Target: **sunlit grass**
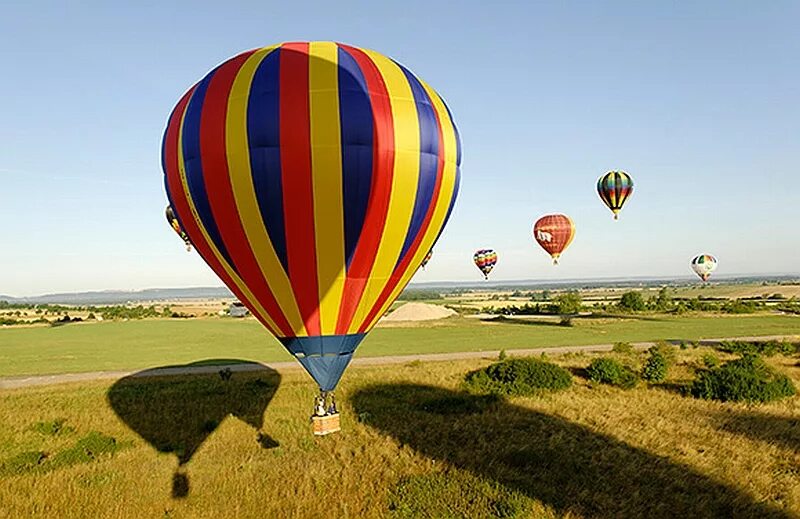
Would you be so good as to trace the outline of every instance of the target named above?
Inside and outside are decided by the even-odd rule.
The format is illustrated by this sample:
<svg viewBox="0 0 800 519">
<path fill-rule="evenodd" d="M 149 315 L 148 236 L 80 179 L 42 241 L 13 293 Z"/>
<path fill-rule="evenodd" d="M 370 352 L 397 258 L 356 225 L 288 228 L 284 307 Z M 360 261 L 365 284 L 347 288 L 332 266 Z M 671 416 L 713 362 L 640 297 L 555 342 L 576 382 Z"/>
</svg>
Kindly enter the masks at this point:
<svg viewBox="0 0 800 519">
<path fill-rule="evenodd" d="M 468 405 L 473 396 L 460 391 L 464 373 L 488 365 L 485 360 L 350 369 L 336 395 L 343 412 L 342 433 L 322 438 L 312 437 L 308 420 L 314 386 L 303 372 L 287 372 L 279 382 L 266 373 L 235 373 L 229 383 L 214 375 L 138 380 L 113 384 L 101 382 L 0 391 L 0 462 L 33 450 L 55 457 L 94 431 L 127 447 L 49 471 L 19 469 L 17 474 L 0 476 L 0 509 L 10 517 L 45 515 L 52 517 L 385 517 L 504 515 L 508 517 L 615 517 L 791 516 L 800 514 L 799 432 L 800 406 L 797 398 L 757 407 L 698 400 L 682 396 L 677 388 L 691 379 L 707 348 L 677 350 L 678 363 L 665 384 L 625 391 L 576 378 L 572 387 L 561 393 Z M 162 434 L 184 443 L 204 438 L 180 468 L 181 449 L 169 449 L 136 433 L 163 422 Z M 588 365 L 592 355 L 572 354 L 551 359 L 577 373 Z M 769 362 L 800 383 L 798 359 L 776 356 Z M 187 478 L 185 497 L 173 498 L 175 473 Z M 613 354 L 633 365 L 641 365 L 641 353 Z M 278 444 L 260 441 L 259 431 Z M 279 384 L 273 398 L 261 398 Z M 460 401 L 453 410 L 442 403 Z M 112 396 L 122 389 L 123 400 Z"/>
</svg>

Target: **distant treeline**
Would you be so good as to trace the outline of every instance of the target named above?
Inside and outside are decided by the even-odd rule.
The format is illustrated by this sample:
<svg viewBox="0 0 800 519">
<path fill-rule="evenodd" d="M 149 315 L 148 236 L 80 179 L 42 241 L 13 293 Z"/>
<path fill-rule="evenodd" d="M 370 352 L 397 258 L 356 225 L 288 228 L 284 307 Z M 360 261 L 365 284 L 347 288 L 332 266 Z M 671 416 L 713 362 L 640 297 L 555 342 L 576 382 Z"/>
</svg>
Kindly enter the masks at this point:
<svg viewBox="0 0 800 519">
<path fill-rule="evenodd" d="M 693 298 L 674 298 L 669 288 L 664 287 L 656 295 L 646 300 L 640 291 L 631 291 L 623 293 L 618 301 L 587 306 L 583 305 L 578 293 L 572 292 L 572 305 L 569 313 L 576 313 L 576 303 L 579 311 L 605 312 L 616 311 L 625 313 L 648 312 L 655 312 L 680 314 L 687 311 L 716 312 L 734 314 L 746 314 L 768 309 L 773 309 L 784 312 L 800 314 L 800 303 L 793 298 L 788 300 L 778 294 L 736 299 L 699 297 Z M 482 308 L 482 312 L 504 315 L 560 315 L 565 313 L 563 301 L 556 297 L 553 302 L 493 307 L 489 306 Z M 768 304 L 777 301 L 781 303 L 768 306 Z"/>
<path fill-rule="evenodd" d="M 0 310 L 6 310 L 5 315 L 0 316 L 0 325 L 21 325 L 45 323 L 52 324 L 63 324 L 73 322 L 97 320 L 118 320 L 125 319 L 134 320 L 150 318 L 187 318 L 195 316 L 173 311 L 168 305 L 159 308 L 154 305 L 146 306 L 142 305 L 132 306 L 119 305 L 107 306 L 65 306 L 61 305 L 10 303 L 6 301 L 0 301 Z M 86 318 L 76 317 L 71 317 L 69 313 L 87 313 Z M 24 318 L 31 313 L 39 317 L 33 319 Z M 53 316 L 55 319 L 47 319 L 46 316 Z"/>
</svg>

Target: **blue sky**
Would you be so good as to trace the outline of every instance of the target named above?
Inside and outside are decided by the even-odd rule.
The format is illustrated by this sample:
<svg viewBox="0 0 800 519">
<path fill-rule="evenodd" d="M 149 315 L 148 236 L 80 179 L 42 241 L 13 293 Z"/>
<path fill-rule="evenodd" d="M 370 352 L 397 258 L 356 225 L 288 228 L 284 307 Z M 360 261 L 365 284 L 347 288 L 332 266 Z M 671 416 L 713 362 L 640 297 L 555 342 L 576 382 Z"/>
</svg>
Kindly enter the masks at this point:
<svg viewBox="0 0 800 519">
<path fill-rule="evenodd" d="M 476 248 L 491 247 L 500 255 L 493 279 L 556 278 L 687 274 L 690 256 L 704 251 L 720 257 L 719 273 L 800 273 L 800 30 L 800 3 L 791 1 L 619 2 L 485 2 L 457 1 L 353 2 L 131 2 L 130 8 L 109 2 L 12 2 L 0 5 L 0 273 L 0 294 L 23 295 L 76 290 L 215 285 L 220 282 L 196 254 L 187 254 L 163 219 L 164 196 L 158 151 L 165 120 L 180 95 L 216 64 L 243 50 L 286 40 L 336 40 L 378 50 L 400 61 L 437 89 L 451 107 L 463 139 L 462 189 L 452 218 L 421 281 L 480 279 L 470 257 Z M 566 212 L 577 222 L 577 237 L 557 268 L 530 238 L 532 221 L 547 212 Z M 593 191 L 598 175 L 619 167 L 633 174 L 637 189 L 616 223 Z"/>
</svg>

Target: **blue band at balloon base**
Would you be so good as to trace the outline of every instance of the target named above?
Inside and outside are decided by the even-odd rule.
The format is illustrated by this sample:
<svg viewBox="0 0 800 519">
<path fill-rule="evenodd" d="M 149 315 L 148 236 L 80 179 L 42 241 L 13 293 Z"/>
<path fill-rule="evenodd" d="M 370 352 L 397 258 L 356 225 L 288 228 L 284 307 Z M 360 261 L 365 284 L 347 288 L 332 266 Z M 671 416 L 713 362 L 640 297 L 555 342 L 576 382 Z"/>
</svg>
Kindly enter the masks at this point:
<svg viewBox="0 0 800 519">
<path fill-rule="evenodd" d="M 288 351 L 294 355 L 301 364 L 317 383 L 322 391 L 331 391 L 335 388 L 352 357 L 355 350 L 366 334 L 295 337 L 278 338 Z"/>
</svg>

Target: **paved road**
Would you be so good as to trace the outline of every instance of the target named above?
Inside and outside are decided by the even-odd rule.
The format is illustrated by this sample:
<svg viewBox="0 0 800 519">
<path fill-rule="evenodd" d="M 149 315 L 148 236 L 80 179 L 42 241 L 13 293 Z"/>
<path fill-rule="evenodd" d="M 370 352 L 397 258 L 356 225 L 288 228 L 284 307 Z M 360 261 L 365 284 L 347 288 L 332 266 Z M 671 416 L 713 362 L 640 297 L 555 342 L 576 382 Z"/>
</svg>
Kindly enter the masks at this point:
<svg viewBox="0 0 800 519">
<path fill-rule="evenodd" d="M 144 371 L 108 371 L 0 378 L 0 389 L 11 389 L 35 386 L 42 386 L 74 382 L 102 380 L 114 380 L 129 376 L 148 377 L 187 374 L 200 374 L 215 373 L 227 367 L 233 372 L 249 372 L 262 370 L 269 368 L 280 372 L 301 369 L 299 363 L 293 361 L 264 364 L 258 363 L 245 363 L 226 365 L 213 365 L 190 367 L 170 367 L 151 369 Z M 499 351 L 462 352 L 431 354 L 422 354 L 356 358 L 351 362 L 351 366 L 372 366 L 402 364 L 414 361 L 429 362 L 471 359 L 494 359 L 499 355 Z M 543 353 L 552 354 L 560 354 L 574 352 L 603 352 L 612 350 L 613 344 L 552 347 L 507 350 L 507 356 L 529 356 Z M 780 335 L 776 336 L 742 337 L 706 339 L 697 342 L 703 345 L 712 345 L 729 340 L 797 340 L 800 336 L 795 335 Z M 654 342 L 631 343 L 635 349 L 644 349 L 654 346 Z"/>
</svg>

